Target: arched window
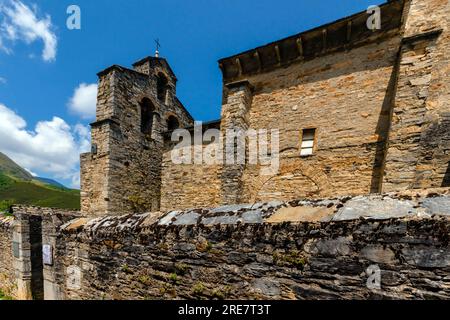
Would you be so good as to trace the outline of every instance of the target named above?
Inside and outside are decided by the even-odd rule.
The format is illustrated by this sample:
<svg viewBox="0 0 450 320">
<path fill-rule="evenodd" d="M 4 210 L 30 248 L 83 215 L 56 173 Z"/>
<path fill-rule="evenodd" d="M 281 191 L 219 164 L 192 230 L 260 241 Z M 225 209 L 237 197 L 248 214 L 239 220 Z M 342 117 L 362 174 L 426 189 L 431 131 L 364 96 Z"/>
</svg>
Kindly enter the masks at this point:
<svg viewBox="0 0 450 320">
<path fill-rule="evenodd" d="M 153 117 L 155 110 L 153 104 L 150 99 L 146 98 L 144 98 L 140 104 L 141 108 L 141 132 L 145 134 L 151 134 L 152 130 L 153 121 Z"/>
<path fill-rule="evenodd" d="M 172 115 L 168 117 L 167 122 L 168 131 L 171 132 L 179 128 L 180 126 L 178 119 L 174 116 Z"/>
<path fill-rule="evenodd" d="M 168 81 L 165 75 L 161 73 L 159 73 L 157 77 L 157 94 L 158 100 L 159 100 L 164 103 L 166 103 L 166 100 L 168 88 Z"/>
</svg>

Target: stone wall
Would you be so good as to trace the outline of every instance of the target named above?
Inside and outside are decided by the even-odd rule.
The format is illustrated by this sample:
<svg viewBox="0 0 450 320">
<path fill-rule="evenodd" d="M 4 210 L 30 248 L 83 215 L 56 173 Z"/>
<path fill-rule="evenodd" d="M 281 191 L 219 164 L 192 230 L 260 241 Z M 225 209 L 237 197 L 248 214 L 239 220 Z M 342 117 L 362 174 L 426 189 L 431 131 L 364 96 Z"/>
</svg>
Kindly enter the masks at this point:
<svg viewBox="0 0 450 320">
<path fill-rule="evenodd" d="M 179 210 L 188 209 L 196 207 L 214 207 L 220 205 L 221 201 L 221 188 L 220 177 L 223 167 L 219 164 L 210 165 L 184 164 L 177 164 L 173 163 L 172 158 L 173 146 L 168 145 L 163 155 L 162 166 L 161 205 L 161 211 Z M 184 150 L 184 152 L 189 152 L 194 158 L 194 146 Z M 201 147 L 203 151 L 209 145 L 203 145 Z"/>
<path fill-rule="evenodd" d="M 77 219 L 63 225 L 55 235 L 55 262 L 51 271 L 59 275 L 58 285 L 59 299 L 333 299 L 433 299 L 450 299 L 450 261 L 448 236 L 450 231 L 450 204 L 449 189 L 432 192 L 396 194 L 380 196 L 263 203 L 179 212 L 144 214 L 108 217 L 91 220 Z M 369 277 L 376 274 L 380 270 L 381 288 L 366 285 Z"/>
<path fill-rule="evenodd" d="M 13 255 L 12 238 L 13 234 L 12 225 L 14 221 L 13 217 L 5 217 L 1 216 L 0 219 L 0 289 L 5 295 L 12 296 L 16 296 L 17 292 L 16 293 L 17 288 L 14 270 L 13 265 Z"/>
<path fill-rule="evenodd" d="M 22 300 L 41 300 L 45 298 L 44 293 L 47 290 L 47 297 L 51 292 L 51 286 L 48 285 L 51 278 L 52 273 L 46 274 L 44 271 L 46 267 L 43 260 L 43 244 L 51 244 L 50 239 L 55 236 L 56 228 L 68 221 L 80 216 L 80 212 L 56 209 L 21 206 L 16 206 L 12 208 L 14 217 L 0 218 L 0 287 L 3 292 L 16 298 Z"/>
<path fill-rule="evenodd" d="M 315 197 L 350 194 L 367 194 L 373 192 L 379 192 L 381 175 L 382 155 L 385 146 L 389 125 L 389 116 L 392 106 L 396 60 L 401 37 L 396 36 L 387 40 L 345 52 L 326 56 L 278 70 L 249 77 L 248 81 L 254 86 L 253 101 L 248 116 L 251 129 L 280 129 L 280 173 L 275 177 L 260 176 L 260 166 L 247 166 L 243 176 L 243 190 L 240 201 L 245 202 L 281 199 L 288 200 L 306 196 Z M 316 128 L 316 134 L 314 155 L 305 157 L 300 156 L 302 129 Z"/>
<path fill-rule="evenodd" d="M 446 0 L 413 0 L 408 2 L 405 19 L 406 21 L 399 65 L 397 90 L 392 120 L 392 125 L 386 162 L 386 176 L 383 190 L 387 192 L 415 188 L 444 187 L 450 185 L 450 67 L 450 31 L 449 27 L 450 1 Z"/>
<path fill-rule="evenodd" d="M 307 196 L 316 198 L 337 195 L 355 195 L 381 191 L 383 161 L 393 103 L 397 69 L 396 65 L 401 36 L 394 32 L 382 41 L 343 52 L 327 55 L 316 59 L 296 63 L 285 68 L 250 76 L 239 82 L 224 85 L 224 103 L 222 107 L 221 132 L 225 136 L 226 130 L 264 129 L 269 131 L 275 129 L 280 130 L 280 171 L 274 176 L 261 175 L 261 165 L 242 164 L 218 166 L 192 165 L 175 165 L 170 163 L 170 152 L 166 153 L 163 168 L 162 209 L 183 209 L 195 207 L 211 207 L 215 205 L 275 200 L 289 200 Z M 302 129 L 315 128 L 316 134 L 314 156 L 300 157 L 300 150 Z"/>
</svg>

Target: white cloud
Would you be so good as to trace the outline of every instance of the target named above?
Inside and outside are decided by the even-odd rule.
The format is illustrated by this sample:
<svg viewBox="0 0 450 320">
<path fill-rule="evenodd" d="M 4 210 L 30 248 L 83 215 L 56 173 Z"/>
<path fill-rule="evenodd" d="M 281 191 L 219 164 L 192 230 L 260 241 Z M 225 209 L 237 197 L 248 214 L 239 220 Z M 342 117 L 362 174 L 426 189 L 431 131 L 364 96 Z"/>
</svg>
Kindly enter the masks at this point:
<svg viewBox="0 0 450 320">
<path fill-rule="evenodd" d="M 6 78 L 0 76 L 0 84 L 6 84 L 7 82 Z"/>
<path fill-rule="evenodd" d="M 38 18 L 37 9 L 36 5 L 32 9 L 19 0 L 0 0 L 0 49 L 8 53 L 12 52 L 10 48 L 5 45 L 5 40 L 12 42 L 20 40 L 24 41 L 28 44 L 40 39 L 44 44 L 42 55 L 43 60 L 48 61 L 55 61 L 57 50 L 57 38 L 53 30 L 54 28 L 51 21 L 51 17 L 48 15 L 42 18 Z"/>
<path fill-rule="evenodd" d="M 33 131 L 27 130 L 27 125 L 24 119 L 15 112 L 4 105 L 0 104 L 0 151 L 6 154 L 21 166 L 32 172 L 36 171 L 48 175 L 53 178 L 58 179 L 72 180 L 72 187 L 79 187 L 79 154 L 90 150 L 89 129 L 81 124 L 71 127 L 62 119 L 58 117 L 54 117 L 51 121 L 39 121 Z"/>
<path fill-rule="evenodd" d="M 68 104 L 70 111 L 80 116 L 84 119 L 92 119 L 95 117 L 96 109 L 96 105 L 98 85 L 96 84 L 91 84 L 81 83 L 75 90 L 73 95 Z"/>
<path fill-rule="evenodd" d="M 38 175 L 27 168 L 22 168 L 24 169 L 34 177 L 37 177 Z"/>
</svg>

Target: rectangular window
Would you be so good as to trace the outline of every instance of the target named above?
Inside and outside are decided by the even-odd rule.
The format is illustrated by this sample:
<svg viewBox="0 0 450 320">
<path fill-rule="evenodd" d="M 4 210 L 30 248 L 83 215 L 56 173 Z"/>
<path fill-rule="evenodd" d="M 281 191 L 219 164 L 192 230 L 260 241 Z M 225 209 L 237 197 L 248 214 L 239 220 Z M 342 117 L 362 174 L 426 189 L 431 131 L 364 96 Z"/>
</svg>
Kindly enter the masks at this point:
<svg viewBox="0 0 450 320">
<path fill-rule="evenodd" d="M 306 156 L 313 155 L 315 140 L 316 129 L 305 129 L 302 134 L 302 138 L 301 151 L 300 155 L 302 156 Z"/>
</svg>

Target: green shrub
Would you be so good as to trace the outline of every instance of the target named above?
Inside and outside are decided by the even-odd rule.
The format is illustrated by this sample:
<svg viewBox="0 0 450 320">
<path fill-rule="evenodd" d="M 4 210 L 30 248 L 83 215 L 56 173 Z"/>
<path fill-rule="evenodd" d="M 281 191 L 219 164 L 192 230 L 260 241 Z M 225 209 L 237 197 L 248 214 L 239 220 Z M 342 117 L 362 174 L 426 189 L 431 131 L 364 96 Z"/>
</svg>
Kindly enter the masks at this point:
<svg viewBox="0 0 450 320">
<path fill-rule="evenodd" d="M 0 203 L 0 213 L 2 213 L 6 215 L 10 215 L 10 211 L 9 213 L 11 206 L 16 202 L 13 200 L 1 200 Z"/>
<path fill-rule="evenodd" d="M 197 295 L 200 295 L 204 292 L 205 288 L 203 284 L 201 283 L 197 283 L 197 285 L 196 283 L 192 289 L 193 293 Z"/>
</svg>

